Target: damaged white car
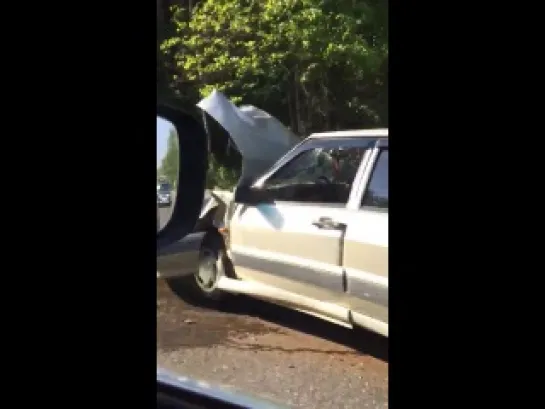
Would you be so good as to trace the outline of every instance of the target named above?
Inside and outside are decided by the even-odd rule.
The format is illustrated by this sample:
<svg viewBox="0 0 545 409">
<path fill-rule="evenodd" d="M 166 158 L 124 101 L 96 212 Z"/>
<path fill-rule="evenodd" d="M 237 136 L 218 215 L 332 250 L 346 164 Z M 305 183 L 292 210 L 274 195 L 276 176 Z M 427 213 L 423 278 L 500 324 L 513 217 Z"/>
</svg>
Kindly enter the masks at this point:
<svg viewBox="0 0 545 409">
<path fill-rule="evenodd" d="M 158 277 L 164 278 L 175 291 L 185 296 L 220 302 L 232 294 L 245 294 L 296 309 L 348 327 L 359 326 L 388 337 L 388 129 L 378 129 L 330 132 L 311 135 L 302 141 L 275 118 L 253 106 L 236 107 L 221 92 L 216 91 L 197 104 L 228 132 L 236 148 L 242 155 L 242 175 L 235 190 L 207 192 L 200 218 L 192 233 L 158 257 Z"/>
</svg>

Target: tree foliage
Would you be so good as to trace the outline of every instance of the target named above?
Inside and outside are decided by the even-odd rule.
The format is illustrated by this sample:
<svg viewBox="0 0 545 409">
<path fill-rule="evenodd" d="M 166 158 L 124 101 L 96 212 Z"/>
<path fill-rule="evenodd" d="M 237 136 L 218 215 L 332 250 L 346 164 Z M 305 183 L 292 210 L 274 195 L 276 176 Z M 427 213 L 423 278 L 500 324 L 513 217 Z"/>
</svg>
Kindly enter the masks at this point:
<svg viewBox="0 0 545 409">
<path fill-rule="evenodd" d="M 179 0 L 169 7 L 169 27 L 160 46 L 163 61 L 168 61 L 167 83 L 173 93 L 194 103 L 211 92 L 215 88 L 221 90 L 236 103 L 253 104 L 274 115 L 298 134 L 303 135 L 316 131 L 384 126 L 388 124 L 387 96 L 388 92 L 388 2 L 384 0 L 203 0 L 197 1 Z"/>
<path fill-rule="evenodd" d="M 187 11 L 179 7 L 173 7 L 173 22 L 177 33 L 163 42 L 162 49 L 173 57 L 179 74 L 196 86 L 201 96 L 206 96 L 215 88 L 222 90 L 234 101 L 255 104 L 277 116 L 299 133 L 304 134 L 317 130 L 384 125 L 388 119 L 385 108 L 388 47 L 387 36 L 387 1 L 375 0 L 203 0 L 193 10 L 191 18 L 187 20 Z"/>
<path fill-rule="evenodd" d="M 209 166 L 207 174 L 206 185 L 208 189 L 218 188 L 219 189 L 225 189 L 227 190 L 233 188 L 236 184 L 240 176 L 240 172 L 239 167 L 226 166 L 221 163 L 216 159 L 216 155 L 212 155 L 209 161 Z"/>
</svg>

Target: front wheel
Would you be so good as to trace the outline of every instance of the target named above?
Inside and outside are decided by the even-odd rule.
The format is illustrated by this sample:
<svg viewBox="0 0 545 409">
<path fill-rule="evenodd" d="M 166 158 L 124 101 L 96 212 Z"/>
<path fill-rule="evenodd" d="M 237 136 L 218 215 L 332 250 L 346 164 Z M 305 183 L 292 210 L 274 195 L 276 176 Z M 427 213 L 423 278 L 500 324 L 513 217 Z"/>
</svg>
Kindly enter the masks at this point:
<svg viewBox="0 0 545 409">
<path fill-rule="evenodd" d="M 224 300 L 229 295 L 216 287 L 218 280 L 224 275 L 231 275 L 226 273 L 230 265 L 227 255 L 225 253 L 225 246 L 223 238 L 217 231 L 212 230 L 205 236 L 200 250 L 198 270 L 193 274 L 187 277 L 166 280 L 168 284 L 173 291 L 182 298 L 202 303 L 208 304 L 212 303 L 216 304 Z"/>
</svg>

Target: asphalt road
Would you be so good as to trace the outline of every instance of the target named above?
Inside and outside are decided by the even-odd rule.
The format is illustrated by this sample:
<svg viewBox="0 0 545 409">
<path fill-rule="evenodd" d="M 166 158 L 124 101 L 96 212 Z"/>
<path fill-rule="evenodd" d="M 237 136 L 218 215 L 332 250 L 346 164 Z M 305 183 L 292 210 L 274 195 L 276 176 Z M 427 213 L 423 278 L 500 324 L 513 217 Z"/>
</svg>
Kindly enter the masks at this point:
<svg viewBox="0 0 545 409">
<path fill-rule="evenodd" d="M 170 219 L 173 207 L 160 207 L 158 208 L 159 216 L 159 230 L 163 228 Z"/>
<path fill-rule="evenodd" d="M 175 295 L 163 280 L 157 281 L 157 362 L 159 366 L 199 379 L 271 400 L 292 408 L 325 409 L 388 408 L 388 343 L 386 339 L 366 331 L 352 331 L 307 315 L 244 297 L 236 297 L 228 302 L 228 307 L 208 308 L 185 301 Z"/>
</svg>

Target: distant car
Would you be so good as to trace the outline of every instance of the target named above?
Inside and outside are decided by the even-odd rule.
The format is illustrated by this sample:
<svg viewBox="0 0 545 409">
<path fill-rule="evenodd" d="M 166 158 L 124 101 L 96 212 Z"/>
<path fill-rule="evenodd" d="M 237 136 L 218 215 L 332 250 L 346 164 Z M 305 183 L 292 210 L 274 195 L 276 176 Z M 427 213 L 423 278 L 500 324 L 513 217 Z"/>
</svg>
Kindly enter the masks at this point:
<svg viewBox="0 0 545 409">
<path fill-rule="evenodd" d="M 157 186 L 157 205 L 160 207 L 170 207 L 172 203 L 172 186 L 168 183 L 158 183 Z"/>
</svg>

